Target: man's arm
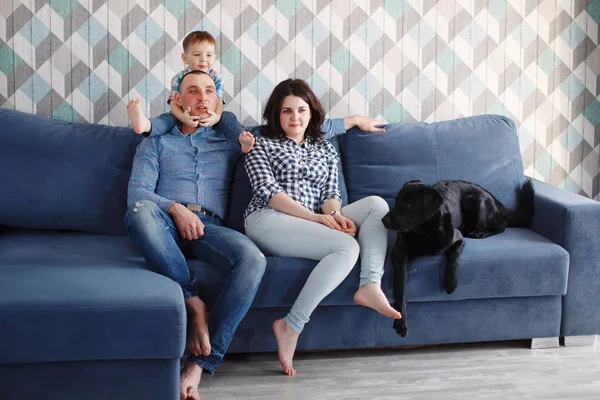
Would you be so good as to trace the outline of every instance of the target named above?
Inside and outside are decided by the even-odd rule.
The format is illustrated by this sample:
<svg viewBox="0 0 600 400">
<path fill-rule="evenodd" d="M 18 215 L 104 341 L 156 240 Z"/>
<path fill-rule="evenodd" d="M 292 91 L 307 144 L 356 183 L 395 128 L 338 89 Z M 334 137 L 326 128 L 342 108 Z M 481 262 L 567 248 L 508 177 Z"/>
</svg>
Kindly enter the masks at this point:
<svg viewBox="0 0 600 400">
<path fill-rule="evenodd" d="M 138 147 L 133 163 L 128 188 L 128 193 L 127 204 L 129 208 L 141 200 L 148 200 L 153 202 L 159 206 L 165 212 L 167 213 L 174 201 L 162 197 L 155 193 L 159 172 L 158 150 L 159 142 L 159 138 L 149 138 L 142 141 Z"/>
<path fill-rule="evenodd" d="M 385 132 L 385 128 L 379 128 L 376 126 L 385 125 L 385 123 L 366 116 L 348 116 L 350 117 L 331 119 L 325 119 L 324 123 L 321 125 L 321 129 L 324 134 L 324 139 L 328 140 L 332 138 L 346 133 L 346 131 L 354 127 L 357 127 L 362 130 L 368 132 Z"/>
</svg>

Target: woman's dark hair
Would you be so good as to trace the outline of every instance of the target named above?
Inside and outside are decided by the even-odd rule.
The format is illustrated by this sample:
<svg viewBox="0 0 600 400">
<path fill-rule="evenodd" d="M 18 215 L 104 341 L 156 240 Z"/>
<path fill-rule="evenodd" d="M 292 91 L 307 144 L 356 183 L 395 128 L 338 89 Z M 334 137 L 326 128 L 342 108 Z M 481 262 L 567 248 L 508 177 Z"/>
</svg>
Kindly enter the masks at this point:
<svg viewBox="0 0 600 400">
<path fill-rule="evenodd" d="M 310 141 L 318 141 L 322 140 L 321 126 L 323 123 L 325 115 L 325 111 L 322 105 L 314 93 L 306 82 L 300 79 L 288 79 L 281 82 L 275 87 L 268 100 L 263 112 L 263 117 L 266 122 L 261 131 L 261 135 L 271 138 L 276 138 L 283 139 L 286 137 L 280 123 L 280 117 L 281 109 L 284 98 L 290 95 L 299 97 L 309 105 L 311 118 L 305 132 L 305 137 Z"/>
</svg>

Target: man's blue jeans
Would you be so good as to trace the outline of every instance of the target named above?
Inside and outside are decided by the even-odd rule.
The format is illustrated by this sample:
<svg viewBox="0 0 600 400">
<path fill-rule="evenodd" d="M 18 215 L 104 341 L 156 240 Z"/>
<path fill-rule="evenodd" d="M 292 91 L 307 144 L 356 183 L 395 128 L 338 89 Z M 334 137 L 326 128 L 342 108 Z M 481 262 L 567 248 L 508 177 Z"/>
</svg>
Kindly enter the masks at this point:
<svg viewBox="0 0 600 400">
<path fill-rule="evenodd" d="M 138 202 L 127 210 L 125 220 L 127 232 L 145 259 L 150 269 L 168 277 L 180 284 L 185 298 L 197 296 L 195 283 L 190 274 L 184 253 L 192 258 L 207 262 L 227 277 L 221 290 L 210 309 L 209 328 L 211 351 L 209 356 L 190 356 L 189 360 L 199 365 L 212 375 L 220 363 L 232 339 L 239 324 L 251 305 L 265 270 L 267 260 L 254 243 L 243 234 L 223 226 L 218 219 L 197 213 L 205 227 L 203 236 L 197 240 L 189 241 L 181 239 L 176 226 L 171 217 L 152 202 L 144 200 Z"/>
</svg>

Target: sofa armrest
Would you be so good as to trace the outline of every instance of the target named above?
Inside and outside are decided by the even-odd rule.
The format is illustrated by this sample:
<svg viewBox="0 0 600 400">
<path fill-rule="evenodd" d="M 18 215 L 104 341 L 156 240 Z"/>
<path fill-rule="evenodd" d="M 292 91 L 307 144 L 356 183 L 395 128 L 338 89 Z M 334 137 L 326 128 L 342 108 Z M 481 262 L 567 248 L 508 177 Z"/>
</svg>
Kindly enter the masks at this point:
<svg viewBox="0 0 600 400">
<path fill-rule="evenodd" d="M 563 298 L 563 306 L 561 328 L 561 336 L 595 335 L 600 332 L 600 203 L 590 199 L 561 189 L 540 181 L 533 179 L 535 190 L 535 213 L 531 228 L 536 232 L 553 241 L 567 250 L 570 257 L 567 293 Z"/>
</svg>

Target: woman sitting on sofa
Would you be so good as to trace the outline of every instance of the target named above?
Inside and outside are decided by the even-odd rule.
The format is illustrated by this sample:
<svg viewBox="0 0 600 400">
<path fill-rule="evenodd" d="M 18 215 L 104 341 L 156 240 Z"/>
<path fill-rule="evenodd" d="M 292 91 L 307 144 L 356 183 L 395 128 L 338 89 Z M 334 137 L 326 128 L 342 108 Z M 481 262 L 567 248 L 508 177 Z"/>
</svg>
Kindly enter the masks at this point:
<svg viewBox="0 0 600 400">
<path fill-rule="evenodd" d="M 387 317 L 398 319 L 402 316 L 388 302 L 381 288 L 381 284 L 387 247 L 387 233 L 380 219 L 388 212 L 388 205 L 382 198 L 374 196 L 365 198 L 342 208 L 338 182 L 338 155 L 332 144 L 322 139 L 320 128 L 325 116 L 324 109 L 305 81 L 288 79 L 277 85 L 270 97 L 263 113 L 266 123 L 252 150 L 246 157 L 245 165 L 253 190 L 253 197 L 245 213 L 246 234 L 266 253 L 277 256 L 309 258 L 320 261 L 313 270 L 287 316 L 274 322 L 273 329 L 277 342 L 279 359 L 286 374 L 295 374 L 292 361 L 299 335 L 316 306 L 347 277 L 361 254 L 360 286 L 353 298 L 357 303 L 374 309 Z M 357 228 L 361 229 L 356 241 Z"/>
</svg>

